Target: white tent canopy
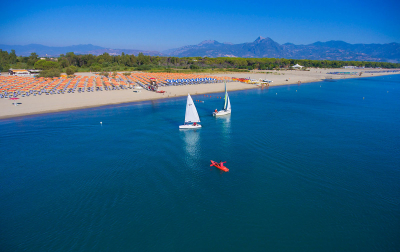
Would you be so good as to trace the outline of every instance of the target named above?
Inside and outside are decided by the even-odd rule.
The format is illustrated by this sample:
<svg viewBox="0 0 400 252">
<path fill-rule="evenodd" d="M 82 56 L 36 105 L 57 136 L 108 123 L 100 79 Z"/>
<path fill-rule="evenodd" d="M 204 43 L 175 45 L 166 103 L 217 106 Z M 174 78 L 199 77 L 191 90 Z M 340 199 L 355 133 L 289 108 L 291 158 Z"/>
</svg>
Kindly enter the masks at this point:
<svg viewBox="0 0 400 252">
<path fill-rule="evenodd" d="M 294 68 L 302 68 L 304 66 L 302 66 L 298 64 L 297 64 L 292 67 Z"/>
</svg>

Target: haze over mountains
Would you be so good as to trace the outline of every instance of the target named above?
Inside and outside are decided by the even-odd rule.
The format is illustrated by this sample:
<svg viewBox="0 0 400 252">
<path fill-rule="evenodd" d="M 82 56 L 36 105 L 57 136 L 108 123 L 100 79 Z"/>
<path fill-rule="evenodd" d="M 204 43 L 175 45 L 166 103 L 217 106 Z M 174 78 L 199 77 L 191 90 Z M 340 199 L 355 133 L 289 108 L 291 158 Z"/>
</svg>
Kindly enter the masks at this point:
<svg viewBox="0 0 400 252">
<path fill-rule="evenodd" d="M 235 57 L 258 58 L 276 58 L 299 59 L 324 60 L 363 61 L 392 62 L 396 63 L 400 62 L 400 44 L 395 42 L 386 44 L 351 44 L 341 41 L 318 42 L 307 45 L 297 45 L 290 43 L 280 44 L 269 38 L 258 37 L 255 41 L 241 44 L 223 43 L 213 40 L 206 40 L 197 45 L 190 45 L 164 51 L 160 52 L 156 51 L 149 51 L 126 49 L 116 49 L 106 48 L 89 44 L 87 45 L 77 45 L 65 47 L 52 47 L 34 44 L 24 46 L 14 45 L 0 45 L 0 49 L 8 51 L 15 50 L 17 55 L 28 56 L 34 51 L 40 56 L 56 56 L 70 52 L 77 54 L 90 54 L 99 55 L 106 52 L 112 55 L 118 55 L 122 53 L 136 55 L 141 52 L 146 55 L 157 56 L 192 57 L 198 56 L 203 57 Z"/>
</svg>

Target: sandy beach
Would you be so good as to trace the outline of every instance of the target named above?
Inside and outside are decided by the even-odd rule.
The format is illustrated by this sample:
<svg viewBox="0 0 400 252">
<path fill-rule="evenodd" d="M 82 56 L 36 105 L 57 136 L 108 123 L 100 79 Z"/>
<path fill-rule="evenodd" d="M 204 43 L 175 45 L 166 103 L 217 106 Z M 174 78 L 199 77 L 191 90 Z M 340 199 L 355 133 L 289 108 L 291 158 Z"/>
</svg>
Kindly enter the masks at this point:
<svg viewBox="0 0 400 252">
<path fill-rule="evenodd" d="M 301 84 L 302 83 L 323 81 L 325 79 L 330 79 L 328 78 L 336 79 L 357 78 L 361 78 L 378 76 L 396 74 L 394 73 L 364 73 L 367 71 L 386 71 L 383 69 L 336 69 L 318 69 L 312 68 L 308 71 L 294 70 L 283 70 L 277 71 L 273 70 L 253 71 L 250 73 L 219 74 L 215 76 L 226 76 L 242 78 L 249 78 L 258 80 L 260 79 L 266 79 L 274 81 L 269 85 L 271 86 L 283 85 L 298 84 L 300 80 Z M 326 74 L 330 72 L 356 72 L 356 75 L 342 75 Z M 363 72 L 361 76 L 359 76 L 359 72 Z"/>
<path fill-rule="evenodd" d="M 193 95 L 198 94 L 216 93 L 224 91 L 224 83 L 217 83 L 213 84 L 204 84 L 180 86 L 172 86 L 159 88 L 166 93 L 157 93 L 141 89 L 137 94 L 132 89 L 111 91 L 102 91 L 78 93 L 71 93 L 25 97 L 21 97 L 17 102 L 18 106 L 13 105 L 14 102 L 6 98 L 0 99 L 0 119 L 37 114 L 80 109 L 108 105 L 126 103 L 149 100 L 162 99 L 173 97 L 185 96 L 189 93 Z M 310 69 L 310 71 L 289 70 L 285 71 L 263 71 L 254 71 L 247 73 L 228 73 L 212 74 L 215 76 L 223 76 L 243 78 L 260 79 L 266 79 L 274 81 L 269 86 L 297 84 L 322 81 L 327 78 L 337 79 L 350 78 L 361 78 L 394 74 L 392 73 L 365 73 L 365 71 L 372 70 L 379 71 L 376 69 Z M 259 86 L 238 82 L 228 82 L 227 87 L 228 91 L 241 90 L 259 88 Z M 329 72 L 363 72 L 362 76 L 354 75 L 348 76 L 327 74 Z M 90 75 L 90 73 L 79 73 L 76 75 Z"/>
</svg>

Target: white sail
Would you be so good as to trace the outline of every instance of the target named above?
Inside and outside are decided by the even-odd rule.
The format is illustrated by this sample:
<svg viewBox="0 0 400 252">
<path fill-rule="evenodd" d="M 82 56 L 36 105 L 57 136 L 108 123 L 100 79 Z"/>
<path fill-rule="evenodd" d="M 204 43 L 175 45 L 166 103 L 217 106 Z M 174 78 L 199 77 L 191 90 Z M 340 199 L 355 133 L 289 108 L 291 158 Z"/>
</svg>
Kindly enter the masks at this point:
<svg viewBox="0 0 400 252">
<path fill-rule="evenodd" d="M 200 119 L 197 110 L 191 97 L 189 93 L 188 95 L 186 108 L 185 119 L 185 123 L 192 123 L 196 122 L 196 123 L 200 122 Z"/>
<path fill-rule="evenodd" d="M 225 110 L 227 111 L 231 111 L 231 106 L 228 94 L 226 94 L 227 100 L 227 105 Z"/>
<path fill-rule="evenodd" d="M 230 111 L 231 109 L 231 107 L 229 97 L 227 92 L 226 83 L 225 81 L 225 99 L 224 108 L 222 108 L 226 111 Z"/>
</svg>

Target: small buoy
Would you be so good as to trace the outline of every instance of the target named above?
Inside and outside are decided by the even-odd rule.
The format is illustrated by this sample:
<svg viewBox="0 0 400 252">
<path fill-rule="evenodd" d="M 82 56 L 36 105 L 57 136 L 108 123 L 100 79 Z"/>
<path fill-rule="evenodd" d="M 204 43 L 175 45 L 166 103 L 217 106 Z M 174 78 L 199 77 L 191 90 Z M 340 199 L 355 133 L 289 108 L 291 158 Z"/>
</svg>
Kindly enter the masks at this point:
<svg viewBox="0 0 400 252">
<path fill-rule="evenodd" d="M 297 90 L 296 91 L 297 93 Z"/>
<path fill-rule="evenodd" d="M 277 93 L 276 94 L 277 96 Z"/>
<path fill-rule="evenodd" d="M 388 94 L 388 91 L 387 92 Z"/>
<path fill-rule="evenodd" d="M 102 124 L 102 122 L 99 123 Z"/>
<path fill-rule="evenodd" d="M 363 99 L 365 98 L 364 96 Z"/>
<path fill-rule="evenodd" d="M 320 86 L 321 88 L 321 85 Z"/>
</svg>

